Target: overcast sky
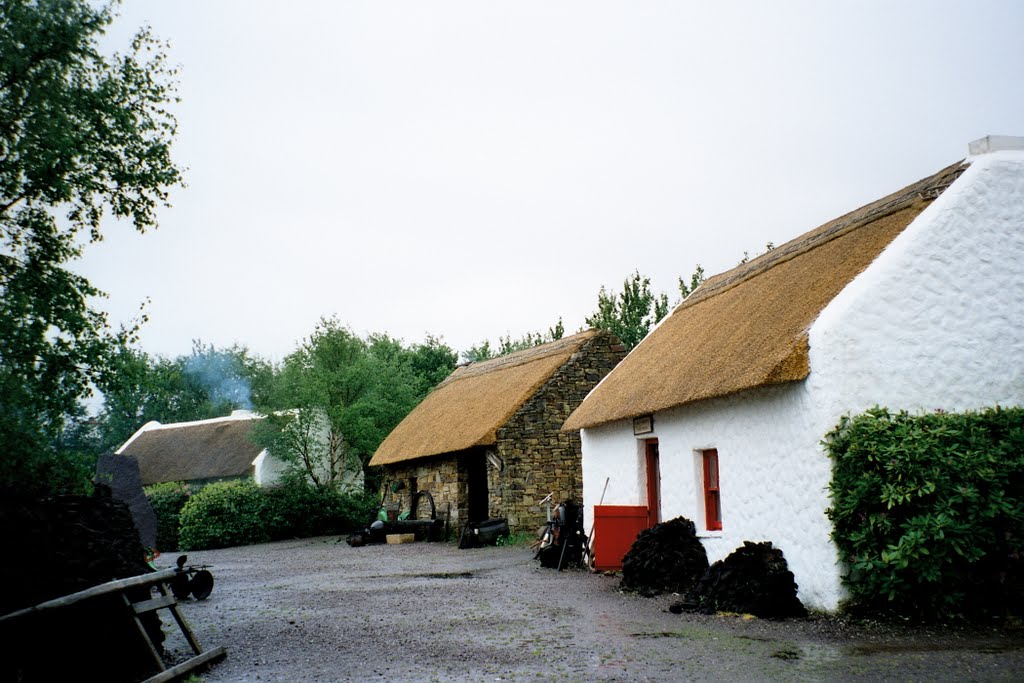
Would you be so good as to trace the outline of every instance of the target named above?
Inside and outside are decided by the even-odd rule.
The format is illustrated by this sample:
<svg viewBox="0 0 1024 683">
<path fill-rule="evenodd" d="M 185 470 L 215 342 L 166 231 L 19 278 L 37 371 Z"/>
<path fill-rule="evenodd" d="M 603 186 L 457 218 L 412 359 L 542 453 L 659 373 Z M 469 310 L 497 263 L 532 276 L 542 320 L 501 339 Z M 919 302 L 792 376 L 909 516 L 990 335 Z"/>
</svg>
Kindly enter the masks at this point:
<svg viewBox="0 0 1024 683">
<path fill-rule="evenodd" d="M 577 331 L 594 308 L 600 286 L 617 287 L 636 268 L 674 298 L 677 280 L 700 262 L 710 275 L 795 236 L 965 157 L 968 141 L 990 134 L 1024 134 L 1024 2 L 996 2 L 295 2 L 127 0 L 107 42 L 122 49 L 143 23 L 171 42 L 170 59 L 182 66 L 175 159 L 187 169 L 187 188 L 175 190 L 156 230 L 141 236 L 109 223 L 105 242 L 90 247 L 76 268 L 111 296 L 102 303 L 115 323 L 132 318 L 147 297 L 150 318 L 141 335 L 143 349 L 170 356 L 189 352 L 193 338 L 222 347 L 238 342 L 275 361 L 292 351 L 320 317 L 334 315 L 358 333 L 385 332 L 414 344 L 432 333 L 460 351 L 483 339 L 545 330 L 563 317 L 567 331 Z"/>
</svg>

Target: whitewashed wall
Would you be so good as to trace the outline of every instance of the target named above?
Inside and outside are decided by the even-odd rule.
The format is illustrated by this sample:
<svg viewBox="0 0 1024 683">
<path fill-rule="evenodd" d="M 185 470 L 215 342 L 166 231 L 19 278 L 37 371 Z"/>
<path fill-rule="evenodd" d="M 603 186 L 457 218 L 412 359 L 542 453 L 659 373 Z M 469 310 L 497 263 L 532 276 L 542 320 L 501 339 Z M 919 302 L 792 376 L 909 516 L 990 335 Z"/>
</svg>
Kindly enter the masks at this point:
<svg viewBox="0 0 1024 683">
<path fill-rule="evenodd" d="M 1024 152 L 999 152 L 978 156 L 964 174 L 913 222 L 867 270 L 830 303 L 810 330 L 810 386 L 830 413 L 857 412 L 876 404 L 915 411 L 974 409 L 995 404 L 1016 405 L 1024 403 L 1024 252 Z"/>
<path fill-rule="evenodd" d="M 655 414 L 655 434 L 660 448 L 662 520 L 681 515 L 703 527 L 702 481 L 697 459 L 700 449 L 718 448 L 723 531 L 702 533 L 710 561 L 720 560 L 745 541 L 769 540 L 782 549 L 799 585 L 799 597 L 807 607 L 833 610 L 843 597 L 838 560 L 826 515 L 831 465 L 819 442 L 844 414 L 857 413 L 876 404 L 909 411 L 958 410 L 1024 403 L 1024 237 L 1024 153 L 1000 152 L 975 157 L 970 168 L 910 225 L 888 248 L 826 308 L 809 330 L 811 375 L 803 382 L 730 396 Z M 630 420 L 583 430 L 584 503 L 589 521 L 606 477 L 611 478 L 605 504 L 641 505 L 646 503 L 641 441 L 633 435 Z"/>
<path fill-rule="evenodd" d="M 829 538 L 830 525 L 823 512 L 828 504 L 827 485 L 830 478 L 830 462 L 816 445 L 828 428 L 813 422 L 814 413 L 804 383 L 754 390 L 734 397 L 711 400 L 655 414 L 655 433 L 634 438 L 630 420 L 583 431 L 583 460 L 585 516 L 590 521 L 606 476 L 610 478 L 605 504 L 646 505 L 645 474 L 643 470 L 642 439 L 655 437 L 659 440 L 661 480 L 661 516 L 664 521 L 679 516 L 694 520 L 711 562 L 724 558 L 744 542 L 769 540 L 782 549 L 799 585 L 799 597 L 807 606 L 833 610 L 841 596 L 836 551 Z M 722 531 L 703 531 L 704 521 L 700 450 L 718 448 Z"/>
<path fill-rule="evenodd" d="M 257 485 L 262 486 L 267 486 L 276 484 L 285 470 L 285 464 L 278 459 L 270 455 L 268 451 L 264 448 L 253 462 L 254 468 L 254 480 Z"/>
</svg>

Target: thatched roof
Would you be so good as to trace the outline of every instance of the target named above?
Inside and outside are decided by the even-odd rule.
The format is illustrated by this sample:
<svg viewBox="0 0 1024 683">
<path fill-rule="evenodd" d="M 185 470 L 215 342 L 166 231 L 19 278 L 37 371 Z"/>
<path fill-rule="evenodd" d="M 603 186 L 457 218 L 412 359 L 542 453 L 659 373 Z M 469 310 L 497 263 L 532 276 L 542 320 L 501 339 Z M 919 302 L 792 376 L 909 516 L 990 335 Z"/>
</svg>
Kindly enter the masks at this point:
<svg viewBox="0 0 1024 683">
<path fill-rule="evenodd" d="M 250 435 L 257 418 L 228 417 L 194 422 L 163 425 L 147 425 L 119 450 L 118 454 L 132 455 L 137 458 L 143 485 L 172 481 L 189 481 L 246 476 L 253 471 L 253 462 L 263 449 L 251 442 Z"/>
<path fill-rule="evenodd" d="M 497 432 L 529 398 L 533 396 L 583 345 L 598 334 L 594 329 L 509 355 L 460 367 L 430 393 L 389 435 L 380 446 L 370 461 L 370 465 L 386 465 L 428 456 L 459 451 L 469 448 L 496 444 Z"/>
<path fill-rule="evenodd" d="M 586 428 L 615 420 L 644 415 L 709 398 L 718 397 L 757 387 L 805 379 L 809 372 L 807 330 L 827 304 L 936 198 L 964 169 L 960 162 L 903 189 L 825 224 L 745 264 L 710 278 L 685 300 L 604 379 L 566 421 L 563 430 Z"/>
</svg>

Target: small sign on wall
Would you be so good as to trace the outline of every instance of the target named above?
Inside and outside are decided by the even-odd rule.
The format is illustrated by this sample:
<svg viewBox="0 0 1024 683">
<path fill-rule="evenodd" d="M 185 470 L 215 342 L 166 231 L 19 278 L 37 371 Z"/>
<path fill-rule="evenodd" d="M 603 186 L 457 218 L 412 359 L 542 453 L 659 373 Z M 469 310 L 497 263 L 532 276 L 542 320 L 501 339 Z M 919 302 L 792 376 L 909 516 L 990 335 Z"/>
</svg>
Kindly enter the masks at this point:
<svg viewBox="0 0 1024 683">
<path fill-rule="evenodd" d="M 633 429 L 634 435 L 641 435 L 653 433 L 653 415 L 645 416 L 634 418 L 633 423 Z"/>
</svg>

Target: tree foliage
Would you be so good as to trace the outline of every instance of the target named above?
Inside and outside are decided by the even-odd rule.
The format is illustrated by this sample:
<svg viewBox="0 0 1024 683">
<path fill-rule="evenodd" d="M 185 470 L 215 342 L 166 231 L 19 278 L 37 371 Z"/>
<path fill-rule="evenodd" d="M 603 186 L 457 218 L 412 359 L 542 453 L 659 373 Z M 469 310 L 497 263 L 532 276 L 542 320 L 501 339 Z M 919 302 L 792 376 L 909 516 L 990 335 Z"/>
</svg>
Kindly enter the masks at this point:
<svg viewBox="0 0 1024 683">
<path fill-rule="evenodd" d="M 610 291 L 602 286 L 598 294 L 597 310 L 585 319 L 589 327 L 608 330 L 617 336 L 628 349 L 632 349 L 649 333 L 652 328 L 666 316 L 671 308 L 667 294 L 652 291 L 649 277 L 643 276 L 637 270 L 625 280 L 621 291 Z M 705 281 L 704 268 L 697 264 L 688 282 L 678 277 L 679 300 L 684 299 Z M 672 306 L 678 305 L 678 300 Z"/>
<path fill-rule="evenodd" d="M 597 310 L 586 319 L 586 324 L 591 327 L 609 330 L 629 349 L 635 347 L 647 334 L 653 326 L 667 315 L 669 308 L 667 294 L 657 294 L 651 290 L 649 277 L 641 276 L 638 270 L 623 282 L 622 290 L 618 292 L 609 291 L 603 285 L 598 294 Z"/>
<path fill-rule="evenodd" d="M 99 448 L 104 450 L 115 449 L 143 425 L 154 419 L 165 424 L 226 416 L 236 409 L 250 409 L 253 405 L 253 393 L 266 392 L 271 368 L 268 362 L 252 354 L 245 346 L 236 345 L 222 350 L 195 340 L 191 354 L 172 358 L 153 356 L 130 346 L 120 345 L 112 355 L 98 384 L 103 394 L 103 405 L 98 418 Z"/>
<path fill-rule="evenodd" d="M 257 401 L 257 409 L 269 417 L 258 429 L 258 439 L 276 456 L 288 463 L 294 475 L 309 480 L 318 487 L 333 487 L 346 480 L 348 470 L 365 468 L 373 453 L 386 436 L 431 389 L 455 368 L 456 354 L 437 339 L 428 337 L 425 343 L 406 347 L 399 341 L 380 333 L 362 338 L 334 319 L 321 319 L 309 338 L 276 369 L 268 392 Z"/>
<path fill-rule="evenodd" d="M 697 289 L 705 280 L 705 272 L 703 268 L 700 264 L 696 264 L 694 272 L 691 275 L 689 282 L 684 281 L 682 277 L 678 277 L 678 287 L 681 299 L 685 299 Z"/>
<path fill-rule="evenodd" d="M 562 338 L 564 334 L 564 324 L 560 317 L 556 324 L 548 329 L 546 333 L 536 332 L 528 332 L 518 339 L 513 339 L 510 334 L 500 337 L 497 348 L 492 347 L 490 341 L 485 339 L 462 353 L 462 357 L 465 362 L 476 362 L 502 356 L 544 344 Z"/>
<path fill-rule="evenodd" d="M 112 8 L 78 0 L 10 0 L 0 4 L 0 442 L 6 450 L 0 483 L 60 490 L 81 485 L 80 458 L 68 450 L 63 434 L 69 420 L 82 414 L 80 402 L 108 366 L 110 350 L 133 340 L 133 329 L 111 330 L 104 314 L 92 307 L 89 300 L 102 294 L 84 278 L 69 271 L 66 265 L 80 255 L 83 242 L 101 240 L 101 225 L 106 212 L 142 231 L 156 226 L 156 209 L 167 202 L 169 188 L 182 182 L 179 168 L 171 161 L 170 148 L 177 123 L 166 107 L 175 100 L 175 71 L 166 61 L 163 45 L 145 28 L 134 37 L 127 54 L 103 57 L 97 41 L 114 18 Z"/>
<path fill-rule="evenodd" d="M 1007 609 L 1019 610 L 1024 604 L 1020 589 L 1024 569 L 1024 408 L 996 408 L 977 413 L 913 415 L 876 408 L 851 418 L 845 417 L 823 442 L 834 463 L 829 516 L 833 523 L 833 537 L 849 572 L 844 578 L 856 606 L 873 610 L 887 610 L 905 616 L 940 618 L 965 615 L 998 614 Z"/>
</svg>

